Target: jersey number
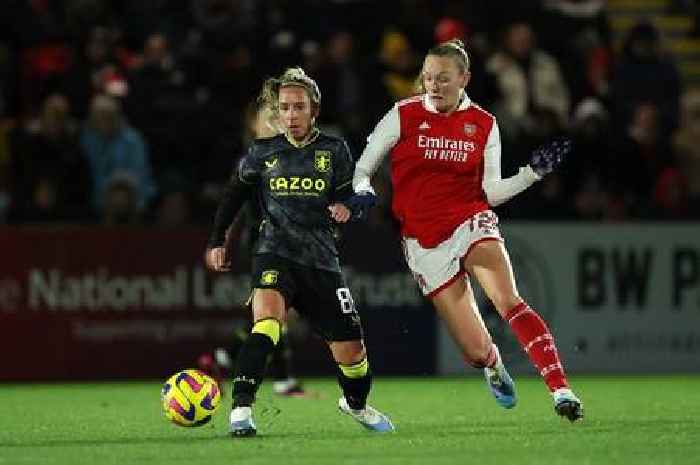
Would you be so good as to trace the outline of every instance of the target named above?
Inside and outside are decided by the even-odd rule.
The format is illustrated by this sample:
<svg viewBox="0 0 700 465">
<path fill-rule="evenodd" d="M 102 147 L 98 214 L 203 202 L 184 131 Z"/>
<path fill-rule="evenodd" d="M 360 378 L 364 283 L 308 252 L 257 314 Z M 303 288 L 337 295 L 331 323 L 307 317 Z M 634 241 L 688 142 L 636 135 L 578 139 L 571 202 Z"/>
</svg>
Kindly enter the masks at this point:
<svg viewBox="0 0 700 465">
<path fill-rule="evenodd" d="M 342 313 L 346 314 L 350 314 L 355 313 L 355 305 L 351 294 L 349 288 L 339 288 L 335 291 L 339 300 Z"/>
</svg>

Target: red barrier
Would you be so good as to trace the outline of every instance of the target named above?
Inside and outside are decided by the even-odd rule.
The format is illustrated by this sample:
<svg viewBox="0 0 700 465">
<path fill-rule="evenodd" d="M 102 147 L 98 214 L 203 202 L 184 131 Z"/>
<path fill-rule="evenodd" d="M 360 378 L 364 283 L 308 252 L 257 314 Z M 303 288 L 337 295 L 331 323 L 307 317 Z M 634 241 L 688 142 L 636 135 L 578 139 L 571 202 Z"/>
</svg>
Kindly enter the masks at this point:
<svg viewBox="0 0 700 465">
<path fill-rule="evenodd" d="M 235 333 L 246 333 L 250 314 L 243 306 L 250 292 L 249 256 L 240 257 L 231 273 L 209 273 L 204 269 L 202 260 L 207 234 L 202 230 L 174 231 L 152 229 L 73 227 L 55 229 L 25 227 L 0 229 L 0 380 L 94 379 L 144 377 L 163 377 L 179 369 L 194 366 L 199 353 L 232 345 Z M 379 373 L 407 374 L 432 372 L 434 368 L 434 313 L 428 309 L 403 264 L 398 243 L 392 232 L 356 228 L 346 238 L 343 255 L 349 259 L 346 276 L 363 319 L 374 369 Z M 334 369 L 323 343 L 302 324 L 291 335 L 291 345 L 297 348 L 294 361 L 301 374 L 333 374 Z M 411 347 L 421 347 L 407 358 L 406 350 Z"/>
<path fill-rule="evenodd" d="M 244 266 L 234 274 L 210 276 L 204 269 L 201 259 L 206 241 L 205 233 L 199 230 L 183 231 L 77 228 L 49 230 L 45 228 L 7 229 L 0 232 L 2 255 L 0 263 L 0 379 L 9 380 L 122 377 L 164 375 L 186 365 L 191 365 L 200 352 L 230 343 L 235 327 L 246 324 L 247 314 L 242 306 L 249 292 L 249 277 Z"/>
</svg>

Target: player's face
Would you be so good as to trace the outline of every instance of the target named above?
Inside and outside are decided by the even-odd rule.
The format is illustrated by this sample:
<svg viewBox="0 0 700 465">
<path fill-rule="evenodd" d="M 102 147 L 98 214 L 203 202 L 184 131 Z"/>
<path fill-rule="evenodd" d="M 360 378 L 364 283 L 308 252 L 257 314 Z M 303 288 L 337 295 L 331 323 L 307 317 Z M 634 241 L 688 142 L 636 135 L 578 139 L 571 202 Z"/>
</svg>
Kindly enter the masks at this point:
<svg viewBox="0 0 700 465">
<path fill-rule="evenodd" d="M 465 87 L 469 80 L 470 76 L 470 72 L 462 72 L 454 58 L 447 56 L 442 56 L 428 55 L 424 62 L 422 73 L 423 84 L 427 94 L 431 102 L 438 111 L 443 112 L 448 112 L 455 109 L 459 101 L 461 89 Z"/>
<path fill-rule="evenodd" d="M 307 136 L 313 126 L 314 121 L 316 114 L 316 110 L 312 103 L 308 93 L 303 87 L 297 86 L 287 86 L 281 88 L 279 92 L 279 114 L 281 122 L 288 134 L 296 140 L 301 141 Z"/>
</svg>

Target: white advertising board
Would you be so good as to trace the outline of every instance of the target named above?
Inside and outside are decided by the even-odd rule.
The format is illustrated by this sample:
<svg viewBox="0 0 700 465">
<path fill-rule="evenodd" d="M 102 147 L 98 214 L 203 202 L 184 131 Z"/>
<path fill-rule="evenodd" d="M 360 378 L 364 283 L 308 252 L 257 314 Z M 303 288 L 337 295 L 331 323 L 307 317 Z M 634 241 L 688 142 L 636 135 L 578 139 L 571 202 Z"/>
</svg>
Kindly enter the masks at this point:
<svg viewBox="0 0 700 465">
<path fill-rule="evenodd" d="M 549 323 L 568 372 L 650 373 L 657 372 L 700 372 L 700 224 L 629 224 L 621 225 L 540 223 L 503 224 L 502 230 L 514 267 L 520 293 Z M 508 364 L 514 370 L 534 373 L 508 327 L 498 318 L 480 289 L 476 289 L 481 310 Z M 438 371 L 446 374 L 463 373 L 465 364 L 442 326 L 438 339 Z"/>
</svg>

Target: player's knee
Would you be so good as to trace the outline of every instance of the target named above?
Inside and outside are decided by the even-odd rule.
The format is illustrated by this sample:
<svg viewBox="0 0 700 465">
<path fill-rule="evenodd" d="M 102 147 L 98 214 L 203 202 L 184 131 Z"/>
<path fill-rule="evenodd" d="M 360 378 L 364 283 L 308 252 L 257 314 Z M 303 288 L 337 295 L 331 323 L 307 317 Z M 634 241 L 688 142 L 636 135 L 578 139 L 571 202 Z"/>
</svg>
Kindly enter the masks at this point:
<svg viewBox="0 0 700 465">
<path fill-rule="evenodd" d="M 329 344 L 335 360 L 339 365 L 352 365 L 357 363 L 366 358 L 366 351 L 363 343 L 360 339 L 359 341 L 354 341 L 334 342 Z"/>
<path fill-rule="evenodd" d="M 279 321 L 273 318 L 266 318 L 257 321 L 252 328 L 251 333 L 256 334 L 262 334 L 269 337 L 273 344 L 273 346 L 277 344 L 280 338 L 281 332 L 281 325 Z"/>
<path fill-rule="evenodd" d="M 464 356 L 467 363 L 476 368 L 483 368 L 489 365 L 492 359 L 493 343 L 488 340 L 488 343 L 480 344 L 477 346 L 471 347 L 465 351 Z"/>
</svg>

